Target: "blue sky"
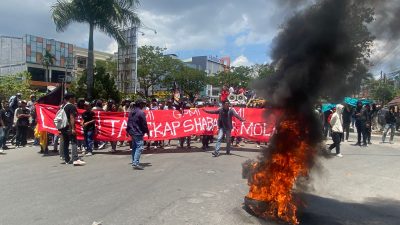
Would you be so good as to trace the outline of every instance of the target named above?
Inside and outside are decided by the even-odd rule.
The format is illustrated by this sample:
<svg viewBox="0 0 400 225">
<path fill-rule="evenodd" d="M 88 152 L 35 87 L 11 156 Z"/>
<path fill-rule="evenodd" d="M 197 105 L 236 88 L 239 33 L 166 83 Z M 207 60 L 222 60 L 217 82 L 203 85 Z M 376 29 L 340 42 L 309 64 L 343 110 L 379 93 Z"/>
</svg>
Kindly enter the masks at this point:
<svg viewBox="0 0 400 225">
<path fill-rule="evenodd" d="M 141 30 L 144 35 L 139 38 L 139 45 L 154 45 L 167 48 L 167 53 L 176 53 L 182 60 L 199 55 L 230 56 L 233 65 L 251 65 L 257 63 L 270 62 L 270 53 L 273 43 L 273 39 L 286 19 L 316 0 L 253 0 L 249 1 L 233 0 L 143 0 L 136 10 L 143 24 L 148 27 L 157 30 L 157 35 L 153 31 L 145 28 Z M 28 33 L 74 44 L 81 47 L 87 47 L 88 39 L 88 25 L 73 23 L 65 32 L 61 33 L 56 32 L 54 23 L 51 19 L 51 13 L 50 8 L 57 0 L 0 0 L 0 35 L 13 36 L 22 36 Z M 385 38 L 380 38 L 378 33 L 373 49 L 371 60 L 378 65 L 370 69 L 375 75 L 381 70 L 388 73 L 400 67 L 400 42 L 397 40 L 388 42 Z M 114 40 L 99 32 L 95 32 L 95 49 L 108 52 L 115 52 L 118 46 Z M 396 0 L 384 0 L 388 2 L 396 3 Z"/>
</svg>

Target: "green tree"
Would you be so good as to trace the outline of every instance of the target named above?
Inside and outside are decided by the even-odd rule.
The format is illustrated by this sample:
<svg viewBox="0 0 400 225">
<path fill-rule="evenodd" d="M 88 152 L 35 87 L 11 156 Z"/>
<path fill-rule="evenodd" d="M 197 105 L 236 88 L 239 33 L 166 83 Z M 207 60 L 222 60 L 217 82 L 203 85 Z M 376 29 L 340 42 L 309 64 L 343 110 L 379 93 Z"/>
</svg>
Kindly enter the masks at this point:
<svg viewBox="0 0 400 225">
<path fill-rule="evenodd" d="M 120 45 L 126 45 L 126 41 L 121 27 L 134 25 L 138 25 L 140 21 L 134 10 L 139 1 L 137 0 L 63 0 L 58 0 L 57 3 L 52 6 L 52 17 L 58 31 L 65 31 L 72 22 L 85 23 L 89 25 L 88 63 L 87 68 L 87 98 L 91 100 L 93 96 L 94 76 L 94 56 L 93 51 L 94 47 L 93 38 L 93 34 L 95 28 L 114 38 Z"/>
<path fill-rule="evenodd" d="M 237 87 L 238 86 L 248 87 L 252 79 L 253 69 L 250 67 L 244 66 L 240 66 L 238 67 L 234 67 L 230 70 L 221 72 L 212 77 L 210 77 L 210 83 L 217 86 L 227 85 L 228 87 L 233 86 Z"/>
<path fill-rule="evenodd" d="M 253 71 L 254 69 L 255 74 L 257 74 L 257 79 L 263 79 L 268 77 L 274 73 L 275 71 L 274 67 L 270 64 L 258 64 L 253 66 Z"/>
<path fill-rule="evenodd" d="M 49 52 L 51 51 L 46 50 L 44 55 L 42 59 L 42 64 L 45 68 L 45 81 L 47 82 L 51 82 L 51 78 L 49 76 L 49 67 L 53 65 L 56 58 Z"/>
<path fill-rule="evenodd" d="M 20 93 L 22 94 L 22 98 L 28 99 L 29 95 L 35 92 L 36 91 L 31 90 L 30 87 L 30 83 L 31 77 L 30 73 L 26 72 L 22 72 L 20 73 L 0 76 L 0 100 L 7 100 L 12 96 L 19 92 Z"/>
<path fill-rule="evenodd" d="M 396 90 L 393 84 L 388 82 L 373 80 L 372 80 L 368 83 L 367 87 L 371 90 L 371 96 L 374 98 L 372 99 L 379 101 L 382 105 L 386 104 L 394 98 L 396 94 Z"/>
<path fill-rule="evenodd" d="M 118 90 L 115 84 L 114 75 L 113 77 L 112 72 L 108 71 L 110 62 L 100 61 L 99 59 L 96 63 L 94 81 L 94 90 L 92 98 L 95 99 L 112 99 L 118 102 L 121 100 L 121 95 Z M 75 82 L 71 83 L 70 90 L 76 93 L 78 97 L 84 96 L 87 91 L 87 86 L 85 82 L 87 78 L 87 74 L 84 70 L 83 74 L 78 77 Z"/>
<path fill-rule="evenodd" d="M 204 89 L 207 84 L 208 80 L 206 73 L 202 71 L 188 67 L 185 64 L 178 60 L 175 60 L 174 63 L 175 67 L 171 72 L 164 80 L 165 85 L 172 89 L 174 82 L 176 82 L 180 88 L 182 92 L 186 95 L 192 100 L 196 97 L 194 96 L 204 90 Z"/>
<path fill-rule="evenodd" d="M 143 94 L 147 99 L 150 95 L 150 89 L 156 85 L 163 83 L 164 78 L 171 74 L 176 68 L 176 61 L 170 57 L 164 55 L 165 48 L 154 46 L 141 46 L 138 50 L 138 80 L 141 88 L 144 92 Z"/>
</svg>

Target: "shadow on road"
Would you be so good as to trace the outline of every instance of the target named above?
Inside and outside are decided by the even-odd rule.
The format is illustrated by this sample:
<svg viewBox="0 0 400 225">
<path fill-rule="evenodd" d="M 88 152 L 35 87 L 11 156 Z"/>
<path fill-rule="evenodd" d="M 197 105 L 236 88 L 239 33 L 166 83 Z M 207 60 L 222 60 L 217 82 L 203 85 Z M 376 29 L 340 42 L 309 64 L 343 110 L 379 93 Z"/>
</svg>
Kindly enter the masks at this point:
<svg viewBox="0 0 400 225">
<path fill-rule="evenodd" d="M 390 225 L 396 225 L 400 224 L 400 201 L 390 199 L 370 198 L 365 203 L 358 203 L 342 202 L 337 200 L 309 194 L 300 194 L 296 196 L 299 197 L 305 202 L 306 207 L 299 209 L 298 214 L 298 219 L 301 225 L 375 225 L 379 224 Z M 268 220 L 257 218 L 260 224 L 287 224 L 274 221 L 275 220 Z M 253 212 L 243 205 L 243 210 L 254 216 Z"/>
<path fill-rule="evenodd" d="M 300 224 L 305 225 L 372 225 L 379 224 L 396 225 L 400 224 L 400 201 L 390 199 L 374 198 L 370 198 L 366 201 L 362 203 L 358 203 L 342 202 L 337 200 L 309 194 L 301 194 L 302 199 L 306 202 L 307 208 L 302 209 L 299 215 Z"/>
</svg>

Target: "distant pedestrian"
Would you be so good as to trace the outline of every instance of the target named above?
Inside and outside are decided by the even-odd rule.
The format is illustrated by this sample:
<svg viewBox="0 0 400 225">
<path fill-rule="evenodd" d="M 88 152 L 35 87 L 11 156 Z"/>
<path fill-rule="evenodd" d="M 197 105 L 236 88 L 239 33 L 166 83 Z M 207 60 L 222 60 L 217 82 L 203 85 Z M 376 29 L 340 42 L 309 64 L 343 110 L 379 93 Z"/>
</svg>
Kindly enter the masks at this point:
<svg viewBox="0 0 400 225">
<path fill-rule="evenodd" d="M 361 136 L 363 140 L 363 146 L 367 146 L 366 133 L 366 118 L 364 113 L 363 112 L 362 102 L 358 100 L 357 104 L 354 115 L 355 115 L 356 123 L 355 123 L 357 131 L 357 142 L 355 145 L 361 146 Z"/>
<path fill-rule="evenodd" d="M 0 143 L 2 143 L 5 136 L 4 137 L 5 123 L 3 121 L 2 116 L 1 118 L 1 113 L 0 115 Z M 2 105 L 0 102 L 0 111 L 3 110 Z M 3 149 L 0 149 L 0 152 L 1 154 L 5 152 L 4 151 Z"/>
<path fill-rule="evenodd" d="M 367 130 L 365 130 L 367 142 L 368 145 L 372 144 L 371 140 L 372 126 L 372 113 L 371 108 L 369 104 L 366 104 L 364 109 L 363 111 L 365 119 L 366 117 L 365 129 Z"/>
<path fill-rule="evenodd" d="M 128 120 L 126 129 L 127 133 L 131 136 L 132 140 L 132 166 L 134 169 L 143 170 L 144 168 L 139 164 L 141 155 L 143 148 L 144 140 L 143 140 L 145 133 L 150 137 L 149 129 L 148 128 L 145 114 L 143 111 L 143 109 L 146 104 L 146 102 L 142 100 L 137 100 L 134 108 L 132 112 L 130 112 Z"/>
<path fill-rule="evenodd" d="M 8 148 L 6 144 L 9 134 L 10 130 L 12 129 L 14 117 L 14 113 L 13 112 L 9 106 L 9 102 L 5 101 L 3 103 L 3 109 L 0 110 L 0 116 L 4 124 L 4 137 L 0 143 L 2 150 L 7 150 Z"/>
<path fill-rule="evenodd" d="M 333 113 L 333 111 L 330 107 L 330 109 L 324 112 L 323 113 L 324 120 L 323 133 L 325 139 L 327 139 L 328 135 L 332 135 L 330 134 L 331 130 L 331 127 L 329 122 L 329 118 Z"/>
<path fill-rule="evenodd" d="M 27 105 L 26 101 L 22 100 L 20 104 L 20 107 L 15 111 L 16 123 L 17 132 L 16 139 L 16 147 L 25 147 L 27 143 L 27 133 L 29 125 L 30 111 L 26 106 Z"/>
<path fill-rule="evenodd" d="M 343 124 L 342 113 L 344 105 L 338 104 L 336 107 L 336 112 L 332 114 L 332 116 L 330 120 L 330 124 L 332 128 L 332 137 L 333 143 L 334 144 L 330 145 L 329 150 L 331 150 L 334 148 L 336 148 L 336 156 L 339 157 L 343 157 L 343 156 L 340 151 L 340 146 L 341 138 L 343 131 Z"/>
<path fill-rule="evenodd" d="M 345 106 L 342 114 L 343 122 L 343 141 L 348 141 L 350 128 L 351 121 L 352 115 L 353 114 L 352 110 L 348 104 L 345 104 Z"/>
<path fill-rule="evenodd" d="M 396 124 L 396 120 L 395 115 L 394 106 L 390 106 L 389 110 L 386 114 L 385 117 L 386 123 L 383 134 L 382 139 L 382 143 L 384 143 L 385 142 L 386 136 L 390 128 L 391 133 L 390 138 L 390 143 L 393 144 L 393 140 L 395 132 Z"/>
<path fill-rule="evenodd" d="M 86 148 L 85 155 L 86 156 L 92 156 L 93 154 L 93 146 L 94 142 L 93 140 L 95 133 L 95 114 L 92 110 L 92 109 L 91 105 L 87 102 L 85 102 L 85 105 L 86 109 L 84 113 L 82 113 L 82 120 L 83 118 L 82 125 L 84 133 L 84 140 Z"/>
<path fill-rule="evenodd" d="M 226 152 L 229 156 L 230 153 L 230 149 L 231 141 L 230 142 L 231 134 L 231 130 L 233 129 L 232 118 L 232 117 L 236 117 L 238 119 L 242 122 L 246 121 L 238 115 L 233 109 L 230 109 L 230 105 L 229 101 L 224 101 L 222 107 L 216 110 L 203 110 L 207 113 L 213 114 L 217 114 L 219 115 L 218 120 L 218 136 L 215 151 L 212 153 L 214 157 L 218 157 L 220 154 L 220 148 L 223 137 L 225 135 L 227 147 L 226 148 Z"/>
</svg>

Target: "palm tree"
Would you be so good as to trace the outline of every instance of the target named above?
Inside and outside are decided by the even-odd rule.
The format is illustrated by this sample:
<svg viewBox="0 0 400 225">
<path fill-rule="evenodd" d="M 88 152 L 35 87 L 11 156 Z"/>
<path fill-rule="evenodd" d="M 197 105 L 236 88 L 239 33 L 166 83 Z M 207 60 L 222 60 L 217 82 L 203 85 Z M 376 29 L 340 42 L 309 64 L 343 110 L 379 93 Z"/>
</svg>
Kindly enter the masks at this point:
<svg viewBox="0 0 400 225">
<path fill-rule="evenodd" d="M 56 58 L 49 52 L 51 51 L 46 50 L 44 55 L 42 59 L 42 65 L 46 68 L 45 79 L 46 82 L 51 82 L 51 78 L 49 76 L 49 67 L 53 65 Z"/>
<path fill-rule="evenodd" d="M 57 3 L 52 6 L 52 17 L 58 31 L 62 32 L 73 22 L 85 23 L 89 24 L 89 39 L 88 54 L 87 77 L 87 98 L 91 99 L 93 95 L 94 77 L 93 33 L 95 28 L 105 33 L 116 40 L 122 46 L 127 45 L 122 31 L 122 27 L 136 25 L 140 25 L 140 20 L 134 11 L 139 2 L 138 0 L 58 0 Z"/>
</svg>

